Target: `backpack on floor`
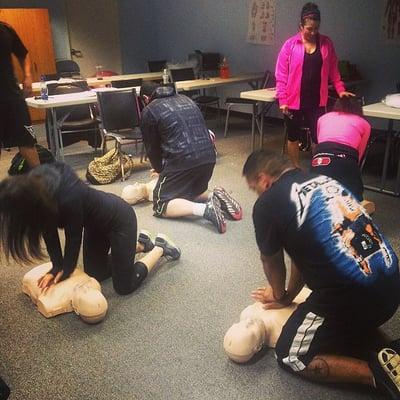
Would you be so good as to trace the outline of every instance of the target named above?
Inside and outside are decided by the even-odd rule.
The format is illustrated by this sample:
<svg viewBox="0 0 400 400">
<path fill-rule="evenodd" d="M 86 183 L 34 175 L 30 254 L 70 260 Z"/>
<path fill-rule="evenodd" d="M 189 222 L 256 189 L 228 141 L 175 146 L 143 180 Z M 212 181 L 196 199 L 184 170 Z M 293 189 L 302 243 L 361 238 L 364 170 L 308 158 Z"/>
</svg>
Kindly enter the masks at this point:
<svg viewBox="0 0 400 400">
<path fill-rule="evenodd" d="M 19 151 L 13 158 L 10 166 L 8 170 L 8 174 L 12 176 L 15 175 L 19 175 L 24 174 L 30 171 L 30 168 L 24 157 L 23 157 Z M 55 161 L 54 157 L 50 151 L 37 143 L 35 146 L 39 156 L 40 163 L 43 164 L 47 163 L 51 163 Z"/>
</svg>

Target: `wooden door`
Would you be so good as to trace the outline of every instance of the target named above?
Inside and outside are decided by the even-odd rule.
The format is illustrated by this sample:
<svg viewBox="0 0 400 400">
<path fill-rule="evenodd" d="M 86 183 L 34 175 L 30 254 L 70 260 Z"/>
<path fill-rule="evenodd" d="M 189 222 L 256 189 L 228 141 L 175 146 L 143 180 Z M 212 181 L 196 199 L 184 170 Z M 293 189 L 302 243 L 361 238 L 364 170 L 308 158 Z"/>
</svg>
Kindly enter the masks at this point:
<svg viewBox="0 0 400 400">
<path fill-rule="evenodd" d="M 40 81 L 40 75 L 54 73 L 56 72 L 55 61 L 51 28 L 49 18 L 48 9 L 30 8 L 6 9 L 0 9 L 0 10 L 0 20 L 6 22 L 12 26 L 21 39 L 28 51 L 32 62 L 32 78 L 34 83 Z M 32 121 L 44 121 L 44 110 L 30 109 Z M 14 57 L 13 62 L 16 75 L 19 82 L 21 82 L 23 74 L 18 62 Z"/>
</svg>

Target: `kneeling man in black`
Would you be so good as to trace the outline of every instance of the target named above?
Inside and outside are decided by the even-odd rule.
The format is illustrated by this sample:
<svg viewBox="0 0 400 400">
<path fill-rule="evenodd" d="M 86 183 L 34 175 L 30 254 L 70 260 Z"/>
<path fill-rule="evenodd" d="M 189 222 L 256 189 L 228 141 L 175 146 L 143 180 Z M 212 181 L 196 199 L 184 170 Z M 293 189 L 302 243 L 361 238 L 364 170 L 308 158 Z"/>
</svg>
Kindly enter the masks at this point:
<svg viewBox="0 0 400 400">
<path fill-rule="evenodd" d="M 85 272 L 100 281 L 112 276 L 113 285 L 117 294 L 126 295 L 136 290 L 162 256 L 174 260 L 180 258 L 180 250 L 164 235 L 158 235 L 154 241 L 146 231 L 141 232 L 137 243 L 137 223 L 134 209 L 118 196 L 94 189 L 83 183 L 68 165 L 59 163 L 38 166 L 27 175 L 8 178 L 0 182 L 0 241 L 2 249 L 6 255 L 23 262 L 42 257 L 40 240 L 43 236 L 53 267 L 50 271 L 39 280 L 39 287 L 44 289 L 68 277 L 76 267 L 83 235 L 83 262 Z M 65 233 L 64 255 L 62 252 L 57 228 L 63 228 Z M 140 261 L 135 262 L 136 251 L 147 253 Z"/>
<path fill-rule="evenodd" d="M 284 326 L 276 346 L 277 359 L 280 366 L 307 379 L 326 382 L 358 383 L 380 388 L 394 398 L 400 399 L 400 358 L 396 351 L 400 348 L 397 342 L 383 341 L 376 349 L 366 341 L 377 333 L 377 328 L 390 319 L 397 310 L 400 299 L 400 281 L 397 257 L 389 243 L 354 197 L 341 184 L 329 177 L 311 175 L 296 169 L 288 159 L 269 151 L 261 150 L 250 155 L 242 169 L 250 189 L 256 191 L 259 197 L 254 206 L 253 217 L 257 242 L 269 286 L 255 290 L 252 297 L 265 304 L 265 308 L 281 308 L 290 304 L 305 284 L 312 290 L 312 294 L 297 308 Z M 290 276 L 286 287 L 286 267 L 283 253 L 284 249 L 291 259 Z"/>
<path fill-rule="evenodd" d="M 238 202 L 234 199 L 221 187 L 215 188 L 212 192 L 208 192 L 208 184 L 213 172 L 216 160 L 214 145 L 198 105 L 188 97 L 182 94 L 176 94 L 173 87 L 161 87 L 153 82 L 144 82 L 141 88 L 141 97 L 146 105 L 142 113 L 141 128 L 147 154 L 153 168 L 159 175 L 153 194 L 153 205 L 154 215 L 158 217 L 173 218 L 192 216 L 199 216 L 211 222 L 217 229 L 219 233 L 224 233 L 226 229 L 225 215 L 234 220 L 240 220 L 242 216 L 242 209 Z"/>
</svg>

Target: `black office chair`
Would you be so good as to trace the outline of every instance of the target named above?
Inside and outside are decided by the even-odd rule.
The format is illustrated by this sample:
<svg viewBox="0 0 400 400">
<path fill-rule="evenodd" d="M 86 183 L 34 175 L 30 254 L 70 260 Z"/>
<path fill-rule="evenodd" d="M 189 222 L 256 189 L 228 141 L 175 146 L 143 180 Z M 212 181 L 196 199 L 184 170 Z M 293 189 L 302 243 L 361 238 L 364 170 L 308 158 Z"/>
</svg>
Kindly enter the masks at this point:
<svg viewBox="0 0 400 400">
<path fill-rule="evenodd" d="M 167 60 L 151 60 L 147 62 L 148 66 L 149 72 L 159 72 L 166 68 Z"/>
<path fill-rule="evenodd" d="M 143 79 L 139 78 L 140 79 L 133 79 L 121 80 L 117 80 L 111 81 L 111 86 L 115 88 L 124 88 L 135 87 L 139 87 L 142 85 Z"/>
<path fill-rule="evenodd" d="M 66 60 L 57 60 L 56 63 L 56 68 L 57 74 L 61 77 L 69 77 L 80 76 L 80 68 L 78 64 L 74 61 L 69 59 L 64 59 Z"/>
<path fill-rule="evenodd" d="M 139 127 L 140 123 L 140 115 L 138 98 L 134 89 L 123 91 L 105 91 L 97 92 L 97 96 L 101 123 L 101 128 L 103 140 L 102 144 L 103 154 L 106 152 L 106 142 L 108 138 L 115 140 L 115 147 L 120 157 L 120 163 L 122 174 L 121 180 L 125 181 L 125 174 L 122 154 L 122 145 L 135 143 L 137 149 L 138 142 L 142 142 L 142 148 L 140 162 L 143 162 L 144 154 L 144 146 L 141 131 Z"/>
<path fill-rule="evenodd" d="M 100 133 L 94 105 L 88 104 L 83 104 L 71 106 L 59 107 L 55 109 L 57 122 L 57 128 L 60 145 L 61 155 L 64 147 L 82 140 L 87 140 L 89 145 L 97 149 L 100 141 Z M 69 83 L 51 83 L 47 85 L 49 96 L 55 95 L 75 93 L 83 92 L 89 90 L 89 88 L 86 81 L 77 81 Z M 47 138 L 49 134 L 47 131 Z"/>
<path fill-rule="evenodd" d="M 60 76 L 58 73 L 52 73 L 48 74 L 44 74 L 40 75 L 43 76 L 45 81 L 59 80 Z"/>
<path fill-rule="evenodd" d="M 219 97 L 215 96 L 209 96 L 204 94 L 200 94 L 200 90 L 192 90 L 188 91 L 185 91 L 184 94 L 191 98 L 201 109 L 204 108 L 206 112 L 208 106 L 212 105 L 216 105 L 218 109 L 218 115 L 220 115 L 220 110 Z M 188 80 L 194 80 L 196 79 L 193 68 L 181 68 L 177 69 L 171 69 L 169 70 L 172 82 L 174 83 L 176 82 Z"/>
<path fill-rule="evenodd" d="M 202 52 L 196 49 L 196 53 L 199 55 L 200 59 L 199 71 L 200 75 L 204 77 L 217 76 L 219 72 L 220 63 L 222 58 L 220 53 L 208 52 Z"/>
<path fill-rule="evenodd" d="M 270 110 L 274 103 L 273 102 L 265 104 L 261 103 L 261 108 L 258 112 L 258 110 L 260 103 L 256 100 L 245 99 L 238 97 L 229 97 L 225 99 L 226 111 L 227 109 L 225 124 L 224 137 L 227 137 L 228 128 L 229 124 L 229 119 L 231 108 L 236 105 L 252 105 L 252 119 L 253 123 L 257 123 L 258 129 L 261 134 L 261 128 L 258 124 L 258 116 L 263 117 Z M 273 75 L 270 71 L 266 71 L 264 75 L 262 84 L 261 89 L 263 89 L 274 86 L 274 79 Z"/>
</svg>

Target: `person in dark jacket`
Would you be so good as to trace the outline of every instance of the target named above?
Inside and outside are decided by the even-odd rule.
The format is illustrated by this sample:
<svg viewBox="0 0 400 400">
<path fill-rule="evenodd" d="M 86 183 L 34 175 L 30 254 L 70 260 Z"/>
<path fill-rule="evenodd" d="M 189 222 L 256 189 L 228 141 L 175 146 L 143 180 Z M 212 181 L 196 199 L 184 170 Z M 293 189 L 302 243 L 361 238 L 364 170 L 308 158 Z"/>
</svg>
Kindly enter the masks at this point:
<svg viewBox="0 0 400 400">
<path fill-rule="evenodd" d="M 158 234 L 154 242 L 149 232 L 141 231 L 137 243 L 137 223 L 134 209 L 119 197 L 113 194 L 99 191 L 88 186 L 80 179 L 68 165 L 61 163 L 39 165 L 26 175 L 7 178 L 0 183 L 0 247 L 8 259 L 9 255 L 17 261 L 26 262 L 43 257 L 40 238 L 44 239 L 52 264 L 52 269 L 38 281 L 38 286 L 44 290 L 50 286 L 68 277 L 76 267 L 83 237 L 83 264 L 85 272 L 100 281 L 112 276 L 113 285 L 116 292 L 121 295 L 126 295 L 136 290 L 161 257 L 175 260 L 180 257 L 180 250 L 164 235 Z M 65 246 L 63 255 L 59 239 L 58 228 L 63 228 L 65 235 Z M 135 262 L 135 252 L 146 252 L 140 261 Z"/>
<path fill-rule="evenodd" d="M 142 114 L 141 129 L 148 157 L 155 172 L 159 174 L 153 197 L 154 216 L 161 217 L 174 218 L 194 215 L 202 217 L 212 223 L 220 233 L 224 233 L 226 229 L 225 214 L 232 219 L 239 221 L 242 217 L 242 209 L 238 202 L 230 196 L 226 190 L 221 187 L 216 187 L 211 194 L 208 190 L 208 183 L 212 175 L 216 160 L 214 145 L 200 109 L 189 97 L 176 93 L 174 88 L 169 86 L 161 87 L 153 82 L 146 82 L 142 85 L 140 94 L 145 106 Z"/>
<path fill-rule="evenodd" d="M 9 148 L 8 147 L 18 146 L 21 154 L 31 168 L 40 164 L 39 157 L 35 146 L 36 138 L 29 113 L 24 98 L 30 95 L 32 90 L 32 86 L 31 63 L 28 51 L 15 31 L 11 26 L 4 22 L 0 21 L 0 154 L 1 152 L 1 147 Z M 23 73 L 23 92 L 19 87 L 15 75 L 12 59 L 12 54 L 16 57 Z"/>
</svg>

